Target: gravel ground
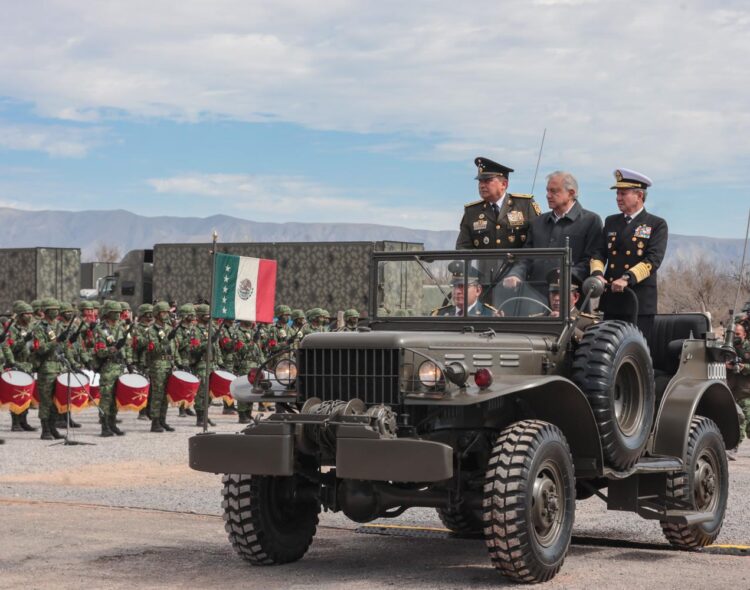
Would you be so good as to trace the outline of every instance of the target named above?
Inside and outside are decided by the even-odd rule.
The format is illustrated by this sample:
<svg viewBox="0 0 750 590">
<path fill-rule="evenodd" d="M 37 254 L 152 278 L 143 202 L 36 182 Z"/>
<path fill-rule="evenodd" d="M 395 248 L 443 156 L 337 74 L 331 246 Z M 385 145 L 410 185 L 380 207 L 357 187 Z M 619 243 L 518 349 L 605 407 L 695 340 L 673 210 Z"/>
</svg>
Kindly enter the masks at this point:
<svg viewBox="0 0 750 590">
<path fill-rule="evenodd" d="M 195 418 L 179 418 L 171 408 L 169 420 L 177 432 L 160 434 L 150 433 L 150 422 L 136 420 L 136 413 L 121 413 L 124 437 L 100 438 L 97 413 L 92 408 L 75 415 L 83 427 L 72 431 L 74 440 L 94 444 L 77 446 L 55 445 L 39 439 L 39 433 L 10 433 L 10 416 L 6 413 L 0 414 L 0 435 L 7 440 L 0 448 L 0 498 L 30 499 L 153 509 L 211 515 L 220 515 L 220 476 L 190 470 L 187 466 L 187 438 L 201 430 L 195 427 Z M 607 511 L 602 501 L 592 498 L 578 502 L 574 534 L 653 543 L 665 544 L 658 522 L 644 520 L 634 514 Z M 750 545 L 750 480 L 750 443 L 746 442 L 740 448 L 737 461 L 730 462 L 730 494 L 727 515 L 718 543 Z M 442 526 L 432 509 L 412 509 L 396 519 L 382 521 L 391 524 L 411 524 L 423 526 Z M 239 429 L 236 416 L 224 416 L 219 408 L 214 407 L 211 414 L 217 423 L 216 431 L 231 432 Z M 322 514 L 321 524 L 352 528 L 359 526 L 339 514 Z M 36 417 L 31 417 L 31 424 L 37 424 Z"/>
</svg>

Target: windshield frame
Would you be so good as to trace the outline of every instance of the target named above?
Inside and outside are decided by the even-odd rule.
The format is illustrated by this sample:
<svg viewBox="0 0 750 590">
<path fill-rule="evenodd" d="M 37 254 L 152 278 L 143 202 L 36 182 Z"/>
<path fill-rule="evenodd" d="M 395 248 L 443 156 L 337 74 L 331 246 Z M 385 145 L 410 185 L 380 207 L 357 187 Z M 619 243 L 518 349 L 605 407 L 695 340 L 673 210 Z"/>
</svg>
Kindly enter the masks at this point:
<svg viewBox="0 0 750 590">
<path fill-rule="evenodd" d="M 374 330 L 474 331 L 479 332 L 490 330 L 497 332 L 522 332 L 560 335 L 567 325 L 571 322 L 570 314 L 571 248 L 521 248 L 512 249 L 451 250 L 398 252 L 373 252 L 371 267 L 369 305 L 370 328 Z M 489 317 L 465 315 L 459 316 L 378 316 L 378 300 L 380 262 L 411 261 L 419 264 L 418 260 L 429 262 L 436 260 L 462 260 L 465 266 L 474 261 L 505 259 L 509 261 L 516 261 L 525 258 L 536 258 L 540 256 L 561 256 L 560 317 L 541 316 L 537 317 Z M 465 293 L 468 286 L 468 275 L 464 273 L 463 285 Z"/>
</svg>

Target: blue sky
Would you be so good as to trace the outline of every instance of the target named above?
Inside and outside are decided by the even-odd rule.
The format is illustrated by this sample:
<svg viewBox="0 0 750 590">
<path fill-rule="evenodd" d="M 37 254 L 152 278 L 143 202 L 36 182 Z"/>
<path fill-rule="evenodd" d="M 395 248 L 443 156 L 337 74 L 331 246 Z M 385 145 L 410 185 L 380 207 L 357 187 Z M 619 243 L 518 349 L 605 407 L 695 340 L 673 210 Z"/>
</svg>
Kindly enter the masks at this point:
<svg viewBox="0 0 750 590">
<path fill-rule="evenodd" d="M 535 193 L 544 209 L 544 174 L 556 169 L 568 169 L 579 178 L 582 205 L 604 215 L 615 212 L 611 170 L 619 166 L 637 169 L 655 180 L 646 207 L 668 219 L 672 233 L 742 238 L 750 202 L 744 179 L 750 166 L 750 94 L 747 81 L 750 50 L 750 16 L 743 2 L 579 0 L 527 0 L 475 3 L 322 1 L 115 1 L 91 3 L 61 1 L 10 3 L 0 24 L 0 205 L 31 209 L 126 209 L 145 215 L 209 216 L 220 213 L 262 221 L 371 222 L 427 229 L 457 229 L 463 204 L 476 199 L 473 158 L 482 154 L 514 168 L 510 192 L 530 192 L 542 130 L 548 131 Z"/>
</svg>

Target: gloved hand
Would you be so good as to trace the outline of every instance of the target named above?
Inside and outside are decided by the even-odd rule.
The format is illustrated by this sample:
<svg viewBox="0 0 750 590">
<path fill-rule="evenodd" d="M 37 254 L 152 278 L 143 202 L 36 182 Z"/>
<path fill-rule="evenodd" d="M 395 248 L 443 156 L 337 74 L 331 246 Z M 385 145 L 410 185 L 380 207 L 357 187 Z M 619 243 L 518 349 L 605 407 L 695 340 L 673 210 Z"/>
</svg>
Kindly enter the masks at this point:
<svg viewBox="0 0 750 590">
<path fill-rule="evenodd" d="M 136 372 L 136 368 L 133 364 L 129 364 L 128 363 L 127 368 L 128 373 L 132 374 Z"/>
<path fill-rule="evenodd" d="M 70 334 L 70 332 L 69 328 L 65 328 L 58 336 L 57 339 L 60 343 L 61 342 L 67 339 Z"/>
<path fill-rule="evenodd" d="M 119 351 L 125 344 L 126 342 L 126 337 L 122 337 L 117 341 L 115 345 L 115 349 Z"/>
<path fill-rule="evenodd" d="M 68 338 L 68 342 L 72 344 L 77 340 L 78 336 L 78 334 L 76 333 L 72 333 Z"/>
<path fill-rule="evenodd" d="M 33 337 L 33 333 L 30 331 L 26 333 L 26 334 L 24 337 L 24 342 L 29 342 Z"/>
</svg>

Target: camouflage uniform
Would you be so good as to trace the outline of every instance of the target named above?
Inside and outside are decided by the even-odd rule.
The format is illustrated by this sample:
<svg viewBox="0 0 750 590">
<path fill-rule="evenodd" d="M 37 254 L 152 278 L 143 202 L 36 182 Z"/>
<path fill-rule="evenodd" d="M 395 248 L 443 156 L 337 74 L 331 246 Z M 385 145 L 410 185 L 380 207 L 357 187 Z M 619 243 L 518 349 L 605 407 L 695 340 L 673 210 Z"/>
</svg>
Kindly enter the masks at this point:
<svg viewBox="0 0 750 590">
<path fill-rule="evenodd" d="M 288 321 L 291 314 L 291 309 L 286 305 L 278 305 L 275 309 L 276 321 L 269 329 L 268 339 L 269 343 L 268 350 L 269 354 L 273 354 L 285 348 L 289 333 Z"/>
<path fill-rule="evenodd" d="M 337 329 L 337 331 L 356 332 L 358 327 L 359 317 L 359 313 L 356 309 L 348 309 L 344 312 L 344 316 L 345 324 Z"/>
<path fill-rule="evenodd" d="M 32 331 L 31 352 L 32 364 L 37 367 L 37 388 L 39 399 L 39 416 L 42 426 L 42 433 L 40 437 L 44 440 L 59 439 L 63 436 L 57 431 L 55 423 L 57 412 L 53 400 L 56 380 L 62 369 L 60 362 L 57 358 L 58 348 L 58 336 L 62 330 L 58 325 L 56 318 L 59 310 L 59 303 L 54 299 L 49 298 L 42 301 L 40 305 L 45 315 L 34 327 Z"/>
<path fill-rule="evenodd" d="M 739 368 L 739 373 L 730 373 L 728 377 L 728 382 L 738 404 L 742 411 L 744 418 L 740 426 L 740 442 L 742 442 L 746 436 L 750 437 L 750 339 L 746 339 L 739 343 L 735 343 L 735 349 L 739 359 L 737 367 Z"/>
<path fill-rule="evenodd" d="M 180 320 L 175 332 L 174 343 L 174 357 L 177 368 L 184 371 L 190 371 L 190 352 L 195 339 L 193 323 L 195 316 L 195 307 L 191 304 L 184 304 L 178 308 L 178 316 Z M 194 416 L 193 408 L 180 406 L 178 412 L 179 417 Z"/>
<path fill-rule="evenodd" d="M 210 316 L 209 306 L 205 304 L 200 304 L 195 307 L 198 318 L 198 323 L 194 328 L 195 339 L 199 342 L 191 351 L 191 359 L 190 364 L 191 372 L 200 379 L 200 387 L 195 402 L 195 410 L 197 415 L 196 426 L 202 426 L 205 419 L 211 426 L 215 425 L 208 417 L 208 407 L 204 407 L 205 397 L 208 385 L 208 376 L 221 362 L 221 350 L 217 343 L 218 337 L 218 332 L 212 330 L 214 340 L 211 344 L 212 348 L 212 357 L 211 364 L 207 366 L 207 354 L 209 343 L 208 335 Z"/>
<path fill-rule="evenodd" d="M 120 430 L 116 423 L 116 417 L 118 411 L 115 396 L 115 389 L 118 378 L 124 373 L 126 366 L 132 365 L 132 341 L 128 330 L 119 319 L 121 311 L 119 303 L 114 301 L 106 301 L 102 309 L 104 320 L 98 324 L 94 334 L 94 355 L 99 364 L 101 400 L 99 406 L 102 416 L 101 437 L 109 437 L 115 434 L 121 437 L 125 433 Z"/>
<path fill-rule="evenodd" d="M 295 350 L 299 348 L 299 345 L 305 333 L 304 330 L 306 323 L 304 311 L 300 309 L 294 309 L 291 314 L 292 324 L 289 330 L 289 335 L 288 342 L 292 349 Z"/>
<path fill-rule="evenodd" d="M 33 311 L 30 305 L 22 301 L 16 301 L 13 305 L 13 312 L 15 316 L 15 321 L 7 330 L 5 339 L 2 346 L 5 368 L 21 371 L 33 375 L 33 368 L 31 358 L 30 342 L 32 338 L 32 317 Z M 11 412 L 12 426 L 11 431 L 36 431 L 36 428 L 28 424 L 27 418 L 28 414 L 28 408 L 25 411 L 17 415 Z"/>
<path fill-rule="evenodd" d="M 153 305 L 149 304 L 143 304 L 138 307 L 137 314 L 138 314 L 137 321 L 134 326 L 131 340 L 133 364 L 138 372 L 144 375 L 148 375 L 148 369 L 146 363 L 145 354 L 148 341 L 147 336 L 148 330 L 153 321 Z M 148 420 L 152 394 L 151 392 L 152 388 L 149 386 L 148 402 L 147 406 L 139 411 L 138 420 Z"/>
<path fill-rule="evenodd" d="M 307 311 L 306 315 L 308 324 L 303 328 L 303 336 L 312 333 L 325 332 L 327 327 L 324 323 L 327 312 L 321 308 L 314 308 Z"/>
<path fill-rule="evenodd" d="M 255 334 L 251 322 L 240 322 L 235 332 L 236 341 L 235 344 L 235 357 L 234 372 L 239 376 L 249 375 L 251 369 L 259 367 L 265 360 L 264 355 L 259 345 L 255 340 Z M 239 423 L 249 423 L 253 404 L 245 402 L 238 402 Z"/>
<path fill-rule="evenodd" d="M 145 337 L 146 344 L 144 356 L 150 384 L 151 395 L 149 412 L 152 420 L 151 432 L 162 432 L 175 430 L 165 421 L 168 407 L 166 395 L 166 385 L 173 368 L 175 344 L 172 334 L 176 334 L 169 324 L 170 316 L 170 305 L 164 301 L 160 301 L 154 307 L 155 321 L 146 331 Z"/>
</svg>

